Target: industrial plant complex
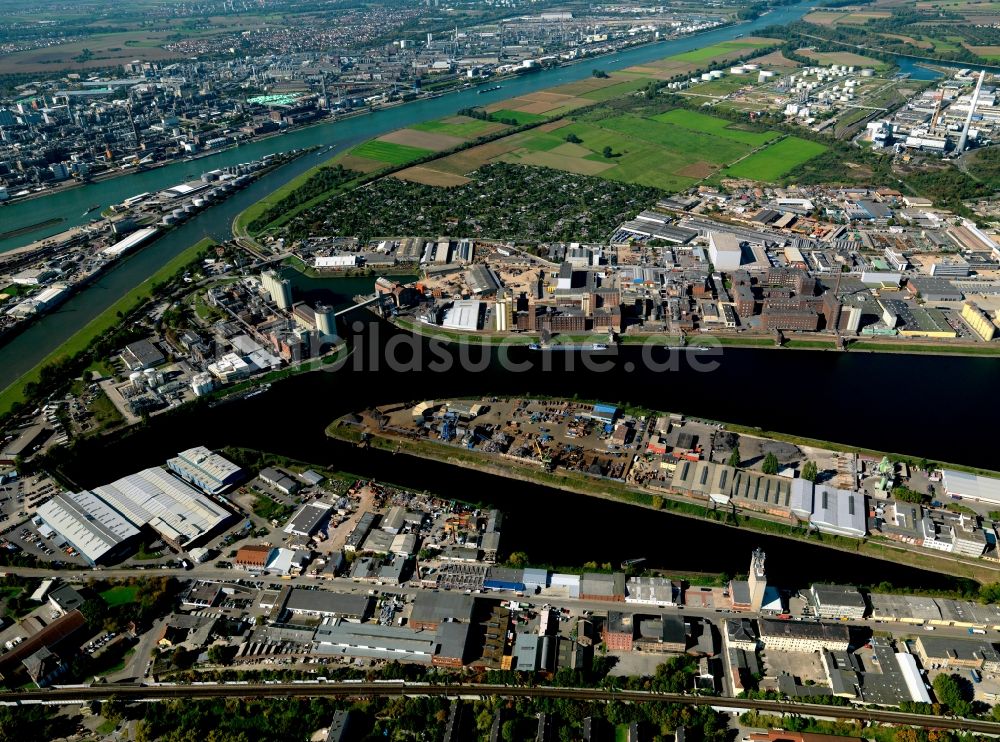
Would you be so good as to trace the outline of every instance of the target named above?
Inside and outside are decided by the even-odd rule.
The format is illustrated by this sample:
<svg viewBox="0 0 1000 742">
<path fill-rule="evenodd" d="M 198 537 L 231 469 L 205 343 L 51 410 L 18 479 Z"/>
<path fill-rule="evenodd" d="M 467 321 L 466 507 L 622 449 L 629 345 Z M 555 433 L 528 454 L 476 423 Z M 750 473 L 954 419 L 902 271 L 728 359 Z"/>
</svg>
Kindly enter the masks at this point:
<svg viewBox="0 0 1000 742">
<path fill-rule="evenodd" d="M 178 551 L 187 551 L 202 544 L 234 518 L 234 513 L 212 498 L 242 478 L 240 469 L 222 457 L 202 448 L 184 452 L 168 462 L 169 471 L 158 467 L 150 468 L 89 491 L 56 495 L 38 508 L 36 515 L 42 535 L 53 533 L 76 549 L 89 564 L 104 564 L 119 561 L 137 548 L 141 530 L 147 527 Z"/>
</svg>

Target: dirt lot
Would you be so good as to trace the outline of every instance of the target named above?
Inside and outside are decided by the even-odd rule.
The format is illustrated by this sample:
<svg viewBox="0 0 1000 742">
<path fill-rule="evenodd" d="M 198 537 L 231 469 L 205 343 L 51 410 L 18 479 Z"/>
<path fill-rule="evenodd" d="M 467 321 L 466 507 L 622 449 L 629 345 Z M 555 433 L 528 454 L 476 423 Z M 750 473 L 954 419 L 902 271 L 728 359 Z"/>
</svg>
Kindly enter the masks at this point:
<svg viewBox="0 0 1000 742">
<path fill-rule="evenodd" d="M 399 179 L 431 186 L 442 187 L 455 187 L 470 182 L 469 178 L 459 175 L 440 171 L 420 166 L 407 169 L 394 174 Z"/>
<path fill-rule="evenodd" d="M 687 166 L 677 171 L 678 175 L 686 177 L 701 178 L 709 177 L 718 167 L 703 161 L 701 161 Z"/>
<path fill-rule="evenodd" d="M 463 144 L 465 140 L 461 138 L 441 133 L 420 131 L 411 129 L 401 129 L 379 137 L 380 140 L 403 145 L 438 151 L 450 149 Z"/>
<path fill-rule="evenodd" d="M 346 520 L 335 528 L 331 528 L 329 532 L 329 539 L 324 542 L 320 542 L 317 548 L 321 552 L 329 554 L 342 549 L 348 536 L 352 531 L 364 512 L 373 510 L 374 494 L 370 488 L 366 486 L 361 489 L 360 500 L 355 509 Z"/>
<path fill-rule="evenodd" d="M 460 175 L 464 175 L 475 170 L 484 164 L 497 157 L 520 147 L 523 142 L 530 136 L 530 132 L 511 136 L 453 154 L 428 164 L 429 169 Z"/>
<path fill-rule="evenodd" d="M 900 40 L 922 49 L 929 49 L 933 48 L 933 43 L 925 40 L 919 40 L 907 35 L 899 34 L 882 34 L 883 36 Z M 979 47 L 983 49 L 996 49 L 1000 50 L 1000 47 Z M 969 48 L 975 49 L 973 46 Z M 992 53 L 1000 53 L 999 51 Z"/>
<path fill-rule="evenodd" d="M 344 168 L 364 173 L 372 172 L 384 167 L 384 163 L 362 157 L 358 157 L 351 155 L 343 155 L 338 161 Z"/>
<path fill-rule="evenodd" d="M 552 89 L 553 92 L 574 97 L 622 82 L 629 78 L 617 76 L 610 76 L 605 78 L 599 78 L 593 77 L 583 80 L 558 86 Z"/>
<path fill-rule="evenodd" d="M 609 651 L 608 656 L 614 658 L 615 664 L 608 673 L 612 676 L 650 676 L 654 675 L 658 666 L 668 660 L 673 655 L 650 652 L 639 652 Z"/>
<path fill-rule="evenodd" d="M 594 101 L 569 95 L 551 92 L 538 92 L 494 103 L 487 106 L 486 110 L 491 113 L 500 110 L 512 110 L 526 113 L 543 114 L 566 107 L 575 108 L 587 105 L 592 105 Z M 621 80 L 613 80 L 613 82 L 621 82 Z"/>
<path fill-rule="evenodd" d="M 876 60 L 850 52 L 817 52 L 813 50 L 805 50 L 801 49 L 797 52 L 816 60 L 819 63 L 825 65 L 837 64 L 860 67 L 871 67 L 878 66 L 880 63 Z"/>
<path fill-rule="evenodd" d="M 831 11 L 816 11 L 808 14 L 803 18 L 803 21 L 826 26 L 834 25 L 838 20 L 846 17 L 846 13 Z"/>
<path fill-rule="evenodd" d="M 537 285 L 540 269 L 523 270 L 523 269 L 506 270 L 500 269 L 498 273 L 504 284 L 512 291 L 515 296 L 522 292 L 530 291 L 533 286 Z"/>
<path fill-rule="evenodd" d="M 792 652 L 783 652 L 772 650 L 765 653 L 765 670 L 767 677 L 776 677 L 784 672 L 798 678 L 803 685 L 809 680 L 819 683 L 825 683 L 826 677 L 818 653 Z"/>
<path fill-rule="evenodd" d="M 510 154 L 504 155 L 501 159 L 510 163 L 553 168 L 583 175 L 596 175 L 616 165 L 614 162 L 602 162 L 558 154 L 552 151 L 546 152 L 532 151 L 521 155 Z"/>
<path fill-rule="evenodd" d="M 571 122 L 565 119 L 542 124 L 535 129 L 535 131 L 542 132 L 550 132 L 569 125 Z"/>
<path fill-rule="evenodd" d="M 967 48 L 974 53 L 980 56 L 989 58 L 996 57 L 1000 57 L 1000 46 L 995 45 L 989 46 L 976 46 L 968 45 Z"/>
<path fill-rule="evenodd" d="M 798 62 L 787 59 L 779 50 L 771 53 L 754 59 L 754 62 L 763 66 L 771 67 L 796 68 L 802 66 Z"/>
<path fill-rule="evenodd" d="M 557 103 L 541 101 L 538 101 L 519 106 L 516 110 L 521 112 L 541 115 L 558 108 L 562 107 L 563 103 Z"/>
</svg>

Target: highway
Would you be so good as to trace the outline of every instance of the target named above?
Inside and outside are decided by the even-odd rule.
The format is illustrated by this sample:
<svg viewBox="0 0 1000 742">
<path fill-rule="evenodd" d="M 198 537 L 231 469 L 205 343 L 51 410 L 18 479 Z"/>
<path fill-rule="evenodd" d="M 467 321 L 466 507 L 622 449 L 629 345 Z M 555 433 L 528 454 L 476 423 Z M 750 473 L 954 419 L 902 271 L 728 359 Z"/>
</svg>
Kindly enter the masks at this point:
<svg viewBox="0 0 1000 742">
<path fill-rule="evenodd" d="M 1000 723 L 949 717 L 937 717 L 847 706 L 841 707 L 783 701 L 771 701 L 635 691 L 577 688 L 511 686 L 480 684 L 435 684 L 389 681 L 385 682 L 340 682 L 322 683 L 162 685 L 145 686 L 104 684 L 91 687 L 67 687 L 0 694 L 0 703 L 9 705 L 39 703 L 67 705 L 93 700 L 101 701 L 113 696 L 126 701 L 152 701 L 178 698 L 199 699 L 227 697 L 278 698 L 307 697 L 419 696 L 434 696 L 480 698 L 487 697 L 540 697 L 602 702 L 615 700 L 634 703 L 665 702 L 732 709 L 754 710 L 779 714 L 792 714 L 914 726 L 924 728 L 957 730 L 1000 736 Z"/>
</svg>

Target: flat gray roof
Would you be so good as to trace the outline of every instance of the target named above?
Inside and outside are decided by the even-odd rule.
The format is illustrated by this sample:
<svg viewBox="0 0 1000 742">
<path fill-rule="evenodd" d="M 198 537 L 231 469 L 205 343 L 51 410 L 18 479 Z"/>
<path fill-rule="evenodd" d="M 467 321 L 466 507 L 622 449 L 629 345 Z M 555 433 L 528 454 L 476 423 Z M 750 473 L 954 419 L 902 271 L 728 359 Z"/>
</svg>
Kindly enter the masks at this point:
<svg viewBox="0 0 1000 742">
<path fill-rule="evenodd" d="M 468 621 L 471 617 L 474 606 L 474 599 L 461 593 L 441 592 L 437 593 L 420 593 L 415 596 L 410 618 L 411 622 L 438 623 L 450 618 Z"/>
<path fill-rule="evenodd" d="M 308 536 L 312 534 L 330 511 L 331 505 L 324 503 L 315 502 L 303 504 L 283 530 L 287 533 Z"/>
<path fill-rule="evenodd" d="M 292 588 L 284 607 L 292 612 L 313 613 L 319 613 L 342 616 L 363 617 L 368 613 L 370 598 L 366 595 L 360 595 L 332 592 L 324 590 L 309 590 L 301 588 Z"/>
</svg>

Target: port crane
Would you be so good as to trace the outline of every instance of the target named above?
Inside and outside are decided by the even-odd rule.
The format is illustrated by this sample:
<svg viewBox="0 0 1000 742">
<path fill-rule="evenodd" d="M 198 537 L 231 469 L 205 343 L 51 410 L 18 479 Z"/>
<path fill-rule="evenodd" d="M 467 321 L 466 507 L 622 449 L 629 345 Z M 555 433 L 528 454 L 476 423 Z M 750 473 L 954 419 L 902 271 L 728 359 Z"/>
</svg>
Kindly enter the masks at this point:
<svg viewBox="0 0 1000 742">
<path fill-rule="evenodd" d="M 534 439 L 533 442 L 535 450 L 542 464 L 549 470 L 553 468 L 552 458 L 541 445 L 537 439 Z"/>
</svg>

